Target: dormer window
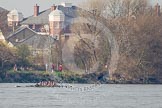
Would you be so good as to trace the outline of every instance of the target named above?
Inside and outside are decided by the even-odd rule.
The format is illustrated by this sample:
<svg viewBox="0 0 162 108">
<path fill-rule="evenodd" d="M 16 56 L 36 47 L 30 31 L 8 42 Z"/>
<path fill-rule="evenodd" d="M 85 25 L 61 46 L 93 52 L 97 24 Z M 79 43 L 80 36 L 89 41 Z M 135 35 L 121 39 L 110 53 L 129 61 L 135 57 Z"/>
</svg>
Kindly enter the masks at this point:
<svg viewBox="0 0 162 108">
<path fill-rule="evenodd" d="M 15 8 L 14 10 L 12 10 L 7 14 L 8 26 L 16 26 L 19 24 L 17 23 L 23 20 L 23 16 L 22 13 L 18 12 Z"/>
<path fill-rule="evenodd" d="M 54 27 L 55 29 L 59 29 L 60 25 L 59 22 L 55 22 Z"/>
</svg>

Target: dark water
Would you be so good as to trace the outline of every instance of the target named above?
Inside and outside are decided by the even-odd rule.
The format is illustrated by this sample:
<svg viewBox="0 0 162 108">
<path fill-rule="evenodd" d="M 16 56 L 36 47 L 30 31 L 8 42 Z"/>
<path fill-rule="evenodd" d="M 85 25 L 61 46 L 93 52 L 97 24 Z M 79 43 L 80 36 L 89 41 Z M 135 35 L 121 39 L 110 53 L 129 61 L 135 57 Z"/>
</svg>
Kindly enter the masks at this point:
<svg viewBox="0 0 162 108">
<path fill-rule="evenodd" d="M 81 92 L 81 91 L 62 88 L 30 88 L 24 87 L 16 88 L 15 85 L 20 85 L 24 86 L 30 84 L 5 84 L 1 83 L 0 86 L 0 108 L 162 108 L 162 85 L 102 85 L 98 87 L 91 91 L 87 91 Z M 91 86 L 89 85 L 73 85 L 76 87 L 81 88 Z"/>
</svg>

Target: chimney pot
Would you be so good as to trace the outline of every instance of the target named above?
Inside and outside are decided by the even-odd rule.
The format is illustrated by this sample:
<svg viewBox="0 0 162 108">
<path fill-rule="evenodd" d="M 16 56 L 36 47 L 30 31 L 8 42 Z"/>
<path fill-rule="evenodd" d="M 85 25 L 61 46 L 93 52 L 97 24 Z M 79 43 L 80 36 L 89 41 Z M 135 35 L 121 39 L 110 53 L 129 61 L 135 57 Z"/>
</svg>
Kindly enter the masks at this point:
<svg viewBox="0 0 162 108">
<path fill-rule="evenodd" d="M 39 12 L 39 6 L 36 4 L 34 7 L 34 17 L 38 16 Z"/>
<path fill-rule="evenodd" d="M 54 3 L 51 7 L 51 11 L 56 10 L 57 7 Z"/>
<path fill-rule="evenodd" d="M 160 16 L 160 6 L 157 2 L 157 5 L 155 7 L 155 11 L 157 16 Z"/>
</svg>

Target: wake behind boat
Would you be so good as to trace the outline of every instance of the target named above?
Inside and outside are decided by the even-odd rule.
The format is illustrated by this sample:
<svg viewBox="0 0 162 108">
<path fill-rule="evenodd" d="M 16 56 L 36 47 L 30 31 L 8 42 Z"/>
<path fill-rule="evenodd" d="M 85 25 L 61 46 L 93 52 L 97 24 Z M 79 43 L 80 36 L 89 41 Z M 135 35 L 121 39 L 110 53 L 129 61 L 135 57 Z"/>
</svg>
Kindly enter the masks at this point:
<svg viewBox="0 0 162 108">
<path fill-rule="evenodd" d="M 14 87 L 61 87 L 61 84 L 59 84 L 53 81 L 41 81 L 41 82 L 34 84 L 36 85 L 30 85 L 22 86 L 18 85 Z"/>
</svg>

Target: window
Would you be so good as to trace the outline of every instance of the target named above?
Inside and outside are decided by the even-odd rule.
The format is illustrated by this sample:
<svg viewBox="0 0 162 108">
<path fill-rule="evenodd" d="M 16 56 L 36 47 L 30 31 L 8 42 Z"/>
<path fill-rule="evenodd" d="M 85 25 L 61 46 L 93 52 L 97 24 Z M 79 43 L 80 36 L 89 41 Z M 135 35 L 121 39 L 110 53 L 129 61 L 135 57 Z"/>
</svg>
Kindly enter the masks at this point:
<svg viewBox="0 0 162 108">
<path fill-rule="evenodd" d="M 60 27 L 60 26 L 59 22 L 55 22 L 54 24 L 54 28 L 57 29 L 61 28 Z"/>
<path fill-rule="evenodd" d="M 17 21 L 17 16 L 16 15 L 12 15 L 12 19 L 13 21 Z"/>
<path fill-rule="evenodd" d="M 8 26 L 12 26 L 13 25 L 11 21 L 9 21 L 8 24 Z"/>
</svg>

